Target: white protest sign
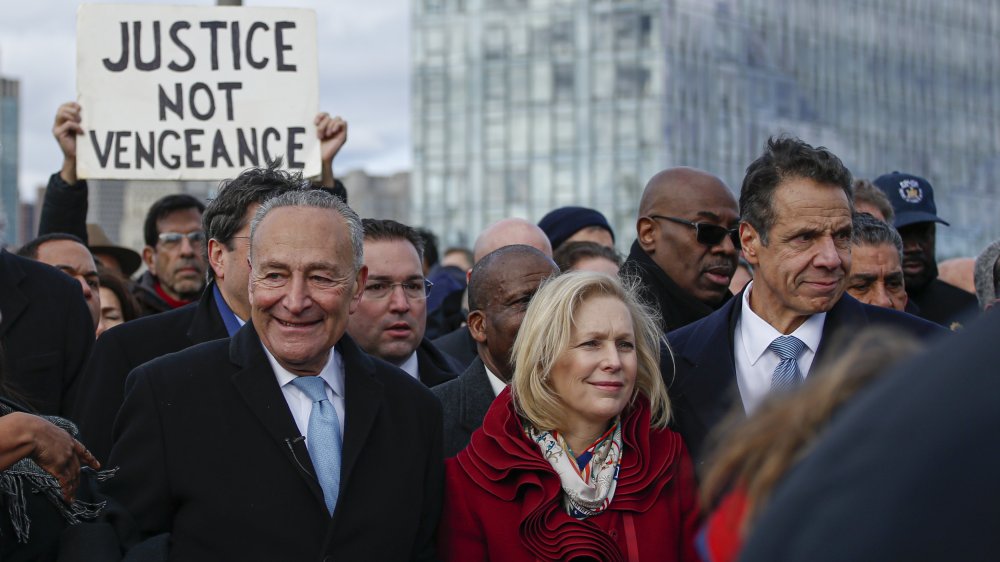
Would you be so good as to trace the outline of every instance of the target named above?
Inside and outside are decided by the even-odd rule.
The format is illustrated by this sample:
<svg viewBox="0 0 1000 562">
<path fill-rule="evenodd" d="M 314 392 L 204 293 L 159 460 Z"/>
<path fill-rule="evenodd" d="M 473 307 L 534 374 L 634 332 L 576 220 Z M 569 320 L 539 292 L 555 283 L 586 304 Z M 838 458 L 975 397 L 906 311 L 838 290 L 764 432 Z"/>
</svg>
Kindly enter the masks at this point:
<svg viewBox="0 0 1000 562">
<path fill-rule="evenodd" d="M 77 21 L 77 81 L 84 133 L 77 141 L 79 178 L 215 180 L 234 177 L 246 167 L 263 166 L 281 156 L 285 168 L 312 176 L 320 173 L 319 143 L 313 122 L 318 110 L 318 81 L 316 19 L 312 10 L 233 7 L 198 7 L 82 4 Z"/>
</svg>

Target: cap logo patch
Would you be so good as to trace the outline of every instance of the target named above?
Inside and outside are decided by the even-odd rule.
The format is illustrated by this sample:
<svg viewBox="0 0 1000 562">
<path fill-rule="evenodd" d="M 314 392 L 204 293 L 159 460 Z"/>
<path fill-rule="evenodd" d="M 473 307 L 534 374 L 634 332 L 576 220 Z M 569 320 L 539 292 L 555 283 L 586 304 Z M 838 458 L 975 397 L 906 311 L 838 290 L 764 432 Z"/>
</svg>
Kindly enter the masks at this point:
<svg viewBox="0 0 1000 562">
<path fill-rule="evenodd" d="M 900 182 L 899 194 L 905 202 L 913 204 L 920 203 L 923 198 L 923 193 L 917 181 L 912 179 L 905 179 Z"/>
</svg>

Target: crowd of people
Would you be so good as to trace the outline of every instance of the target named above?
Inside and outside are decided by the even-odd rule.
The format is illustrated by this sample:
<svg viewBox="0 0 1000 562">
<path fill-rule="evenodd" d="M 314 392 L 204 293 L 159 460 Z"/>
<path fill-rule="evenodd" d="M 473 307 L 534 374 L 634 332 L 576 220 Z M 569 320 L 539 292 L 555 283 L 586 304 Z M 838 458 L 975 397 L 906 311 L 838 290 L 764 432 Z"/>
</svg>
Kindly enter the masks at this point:
<svg viewBox="0 0 1000 562">
<path fill-rule="evenodd" d="M 324 113 L 315 117 L 324 173 L 313 183 L 272 163 L 224 181 L 210 202 L 181 193 L 160 198 L 146 214 L 142 253 L 115 245 L 98 226 L 86 224 L 88 187 L 75 173 L 81 106 L 67 102 L 57 112 L 53 132 L 65 158 L 46 191 L 38 237 L 15 252 L 0 252 L 0 559 L 9 560 L 736 560 L 939 559 L 996 556 L 998 452 L 980 441 L 999 427 L 993 366 L 998 315 L 988 312 L 1000 296 L 1000 241 L 962 267 L 971 270 L 975 294 L 940 279 L 935 253 L 936 207 L 932 185 L 917 175 L 892 171 L 869 182 L 855 178 L 834 153 L 790 136 L 772 138 L 748 168 L 738 194 L 710 172 L 677 166 L 652 176 L 636 205 L 636 232 L 617 234 L 599 210 L 576 206 L 553 209 L 536 224 L 513 216 L 484 228 L 471 248 L 438 248 L 434 233 L 382 217 L 359 218 L 333 171 L 333 160 L 347 140 L 347 122 Z M 978 443 L 968 475 L 947 437 L 960 433 Z M 970 494 L 958 498 L 923 491 L 941 482 L 931 466 Z M 938 528 L 941 516 L 968 505 L 972 521 Z M 880 513 L 904 512 L 906 517 L 862 517 L 869 504 Z M 614 244 L 633 239 L 624 258 Z M 815 511 L 830 496 L 846 499 Z"/>
</svg>

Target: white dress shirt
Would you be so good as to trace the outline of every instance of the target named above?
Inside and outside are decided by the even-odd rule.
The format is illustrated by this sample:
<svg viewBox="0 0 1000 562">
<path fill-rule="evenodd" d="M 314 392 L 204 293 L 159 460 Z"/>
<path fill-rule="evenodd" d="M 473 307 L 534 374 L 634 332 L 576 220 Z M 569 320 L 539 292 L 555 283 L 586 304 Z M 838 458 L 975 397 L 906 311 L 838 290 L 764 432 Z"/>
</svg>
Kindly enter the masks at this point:
<svg viewBox="0 0 1000 562">
<path fill-rule="evenodd" d="M 288 371 L 281 366 L 266 347 L 262 345 L 269 362 L 273 370 L 301 436 L 306 436 L 308 432 L 308 423 L 313 404 L 312 400 L 302 391 L 291 382 L 299 376 Z M 327 364 L 317 376 L 323 379 L 326 383 L 325 388 L 327 396 L 336 411 L 339 421 L 341 436 L 343 436 L 345 420 L 345 378 L 343 361 L 340 355 L 335 349 L 331 349 Z"/>
<path fill-rule="evenodd" d="M 487 376 L 495 397 L 499 395 L 507 386 L 505 382 L 493 373 L 488 366 L 484 365 Z"/>
<path fill-rule="evenodd" d="M 772 375 L 780 360 L 779 356 L 768 348 L 775 338 L 784 335 L 755 313 L 750 306 L 750 297 L 753 282 L 751 281 L 743 295 L 741 314 L 736 325 L 734 335 L 734 344 L 735 366 L 740 395 L 747 414 L 751 414 L 765 397 L 770 389 Z M 822 336 L 826 313 L 816 313 L 810 317 L 790 335 L 796 337 L 804 343 L 805 347 L 797 362 L 800 372 L 807 378 Z"/>
<path fill-rule="evenodd" d="M 399 368 L 414 378 L 419 381 L 419 363 L 416 351 L 414 351 L 403 363 L 399 365 Z"/>
</svg>

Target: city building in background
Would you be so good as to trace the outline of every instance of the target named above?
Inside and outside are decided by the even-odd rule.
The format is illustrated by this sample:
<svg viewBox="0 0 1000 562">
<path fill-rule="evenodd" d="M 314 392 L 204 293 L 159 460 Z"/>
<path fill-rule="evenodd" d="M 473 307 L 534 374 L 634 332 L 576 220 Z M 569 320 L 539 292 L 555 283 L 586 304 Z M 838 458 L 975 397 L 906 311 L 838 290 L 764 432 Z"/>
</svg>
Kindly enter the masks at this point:
<svg viewBox="0 0 1000 562">
<path fill-rule="evenodd" d="M 1000 170 L 1000 7 L 994 0 L 897 0 L 797 2 L 786 0 L 576 0 L 413 0 L 412 108 L 414 159 L 410 222 L 434 229 L 446 244 L 469 243 L 482 227 L 499 218 L 518 215 L 533 221 L 559 205 L 578 204 L 600 208 L 616 228 L 621 249 L 632 243 L 638 198 L 647 179 L 660 169 L 685 164 L 718 174 L 737 193 L 746 167 L 760 152 L 769 135 L 787 133 L 835 151 L 858 177 L 872 178 L 895 169 L 922 175 L 934 185 L 939 214 L 953 225 L 938 229 L 938 256 L 975 255 L 988 243 L 1000 237 L 1000 200 L 995 180 Z"/>
<path fill-rule="evenodd" d="M 13 245 L 19 242 L 18 237 L 20 212 L 20 200 L 18 188 L 19 174 L 19 116 L 20 110 L 19 81 L 0 76 L 0 219 L 3 225 L 2 235 L 0 235 L 0 246 Z"/>
<path fill-rule="evenodd" d="M 348 200 L 351 207 L 363 218 L 390 219 L 406 223 L 409 219 L 410 191 L 410 174 L 406 172 L 401 172 L 388 176 L 372 176 L 360 170 L 354 170 L 339 178 L 343 182 L 348 194 Z"/>
</svg>

